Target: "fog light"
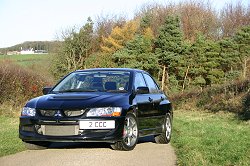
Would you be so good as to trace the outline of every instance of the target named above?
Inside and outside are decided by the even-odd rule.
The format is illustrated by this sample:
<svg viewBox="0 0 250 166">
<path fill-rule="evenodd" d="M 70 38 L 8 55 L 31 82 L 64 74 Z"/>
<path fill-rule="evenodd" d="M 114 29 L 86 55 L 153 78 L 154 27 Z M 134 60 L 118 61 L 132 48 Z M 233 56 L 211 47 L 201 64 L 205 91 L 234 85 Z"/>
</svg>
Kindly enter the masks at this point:
<svg viewBox="0 0 250 166">
<path fill-rule="evenodd" d="M 35 126 L 37 133 L 42 135 L 43 133 L 42 129 L 40 125 L 35 125 Z"/>
</svg>

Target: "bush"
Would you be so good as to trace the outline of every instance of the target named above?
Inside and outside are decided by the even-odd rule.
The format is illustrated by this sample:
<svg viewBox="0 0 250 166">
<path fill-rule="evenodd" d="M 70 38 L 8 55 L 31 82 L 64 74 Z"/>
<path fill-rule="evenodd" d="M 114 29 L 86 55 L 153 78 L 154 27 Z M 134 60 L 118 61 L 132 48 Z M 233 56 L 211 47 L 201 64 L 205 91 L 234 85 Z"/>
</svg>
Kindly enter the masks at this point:
<svg viewBox="0 0 250 166">
<path fill-rule="evenodd" d="M 246 80 L 242 81 L 238 80 L 224 85 L 214 86 L 207 88 L 202 91 L 194 90 L 173 95 L 170 98 L 174 103 L 175 108 L 182 108 L 191 106 L 193 107 L 197 107 L 214 112 L 224 111 L 228 112 L 232 112 L 238 114 L 243 118 L 246 119 L 250 119 L 250 95 L 249 91 L 250 89 L 250 80 Z"/>
<path fill-rule="evenodd" d="M 9 114 L 3 111 L 7 109 L 1 110 L 3 109 L 1 108 L 6 108 L 6 105 L 16 108 L 23 106 L 25 102 L 31 98 L 38 96 L 42 94 L 42 87 L 43 87 L 50 84 L 50 83 L 45 77 L 26 68 L 19 66 L 8 61 L 3 61 L 5 62 L 0 62 L 0 106 L 1 104 L 0 114 Z"/>
<path fill-rule="evenodd" d="M 249 92 L 250 88 L 248 91 L 248 92 L 244 98 L 242 102 L 243 106 L 243 113 L 239 116 L 244 120 L 249 120 L 250 118 L 250 90 Z"/>
<path fill-rule="evenodd" d="M 202 107 L 208 110 L 215 112 L 221 111 L 225 111 L 237 113 L 240 113 L 244 111 L 242 103 L 243 100 L 245 100 L 245 95 L 248 90 L 250 87 L 250 80 L 246 80 L 242 81 L 236 81 L 231 83 L 227 85 L 223 85 L 215 87 L 212 87 L 206 90 L 201 93 L 198 102 L 197 100 L 197 105 L 198 107 Z"/>
</svg>

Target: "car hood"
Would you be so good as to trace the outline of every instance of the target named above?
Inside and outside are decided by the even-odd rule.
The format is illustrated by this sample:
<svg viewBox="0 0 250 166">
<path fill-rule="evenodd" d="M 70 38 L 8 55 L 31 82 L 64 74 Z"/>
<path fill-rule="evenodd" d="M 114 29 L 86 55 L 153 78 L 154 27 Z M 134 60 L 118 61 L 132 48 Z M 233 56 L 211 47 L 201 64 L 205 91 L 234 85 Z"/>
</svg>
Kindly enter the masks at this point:
<svg viewBox="0 0 250 166">
<path fill-rule="evenodd" d="M 26 105 L 28 107 L 39 109 L 76 109 L 80 108 L 82 109 L 86 108 L 101 107 L 107 107 L 111 106 L 122 107 L 129 104 L 129 94 L 125 93 L 92 93 L 94 92 L 86 93 L 74 93 L 70 92 L 72 93 L 68 93 L 50 94 L 41 96 L 33 99 L 29 101 Z"/>
</svg>

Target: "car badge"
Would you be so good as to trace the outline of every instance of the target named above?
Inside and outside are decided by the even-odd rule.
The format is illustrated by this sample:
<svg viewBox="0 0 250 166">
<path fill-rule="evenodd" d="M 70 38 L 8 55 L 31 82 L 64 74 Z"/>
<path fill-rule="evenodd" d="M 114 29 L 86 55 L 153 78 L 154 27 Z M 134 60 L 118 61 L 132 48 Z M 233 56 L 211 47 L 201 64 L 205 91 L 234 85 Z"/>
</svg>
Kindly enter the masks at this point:
<svg viewBox="0 0 250 166">
<path fill-rule="evenodd" d="M 62 115 L 59 110 L 53 115 L 56 117 L 62 117 Z"/>
</svg>

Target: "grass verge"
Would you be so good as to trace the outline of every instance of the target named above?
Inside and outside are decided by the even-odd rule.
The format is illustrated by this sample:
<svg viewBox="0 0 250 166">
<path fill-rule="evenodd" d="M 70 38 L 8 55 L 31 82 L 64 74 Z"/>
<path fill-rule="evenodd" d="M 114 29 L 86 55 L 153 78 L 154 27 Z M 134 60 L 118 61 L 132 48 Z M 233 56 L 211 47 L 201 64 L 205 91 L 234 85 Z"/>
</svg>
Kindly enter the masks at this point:
<svg viewBox="0 0 250 166">
<path fill-rule="evenodd" d="M 174 129 L 172 141 L 172 145 L 175 147 L 178 160 L 178 165 L 246 165 L 250 165 L 250 129 L 249 131 L 250 125 L 249 121 L 240 121 L 235 118 L 234 114 L 228 113 L 209 113 L 197 111 L 193 111 L 177 110 L 174 115 L 174 123 L 173 125 Z"/>
<path fill-rule="evenodd" d="M 13 118 L 2 116 L 0 116 L 0 143 L 0 157 L 3 156 L 12 154 L 25 150 L 25 148 L 22 143 L 18 136 L 18 118 Z"/>
</svg>

